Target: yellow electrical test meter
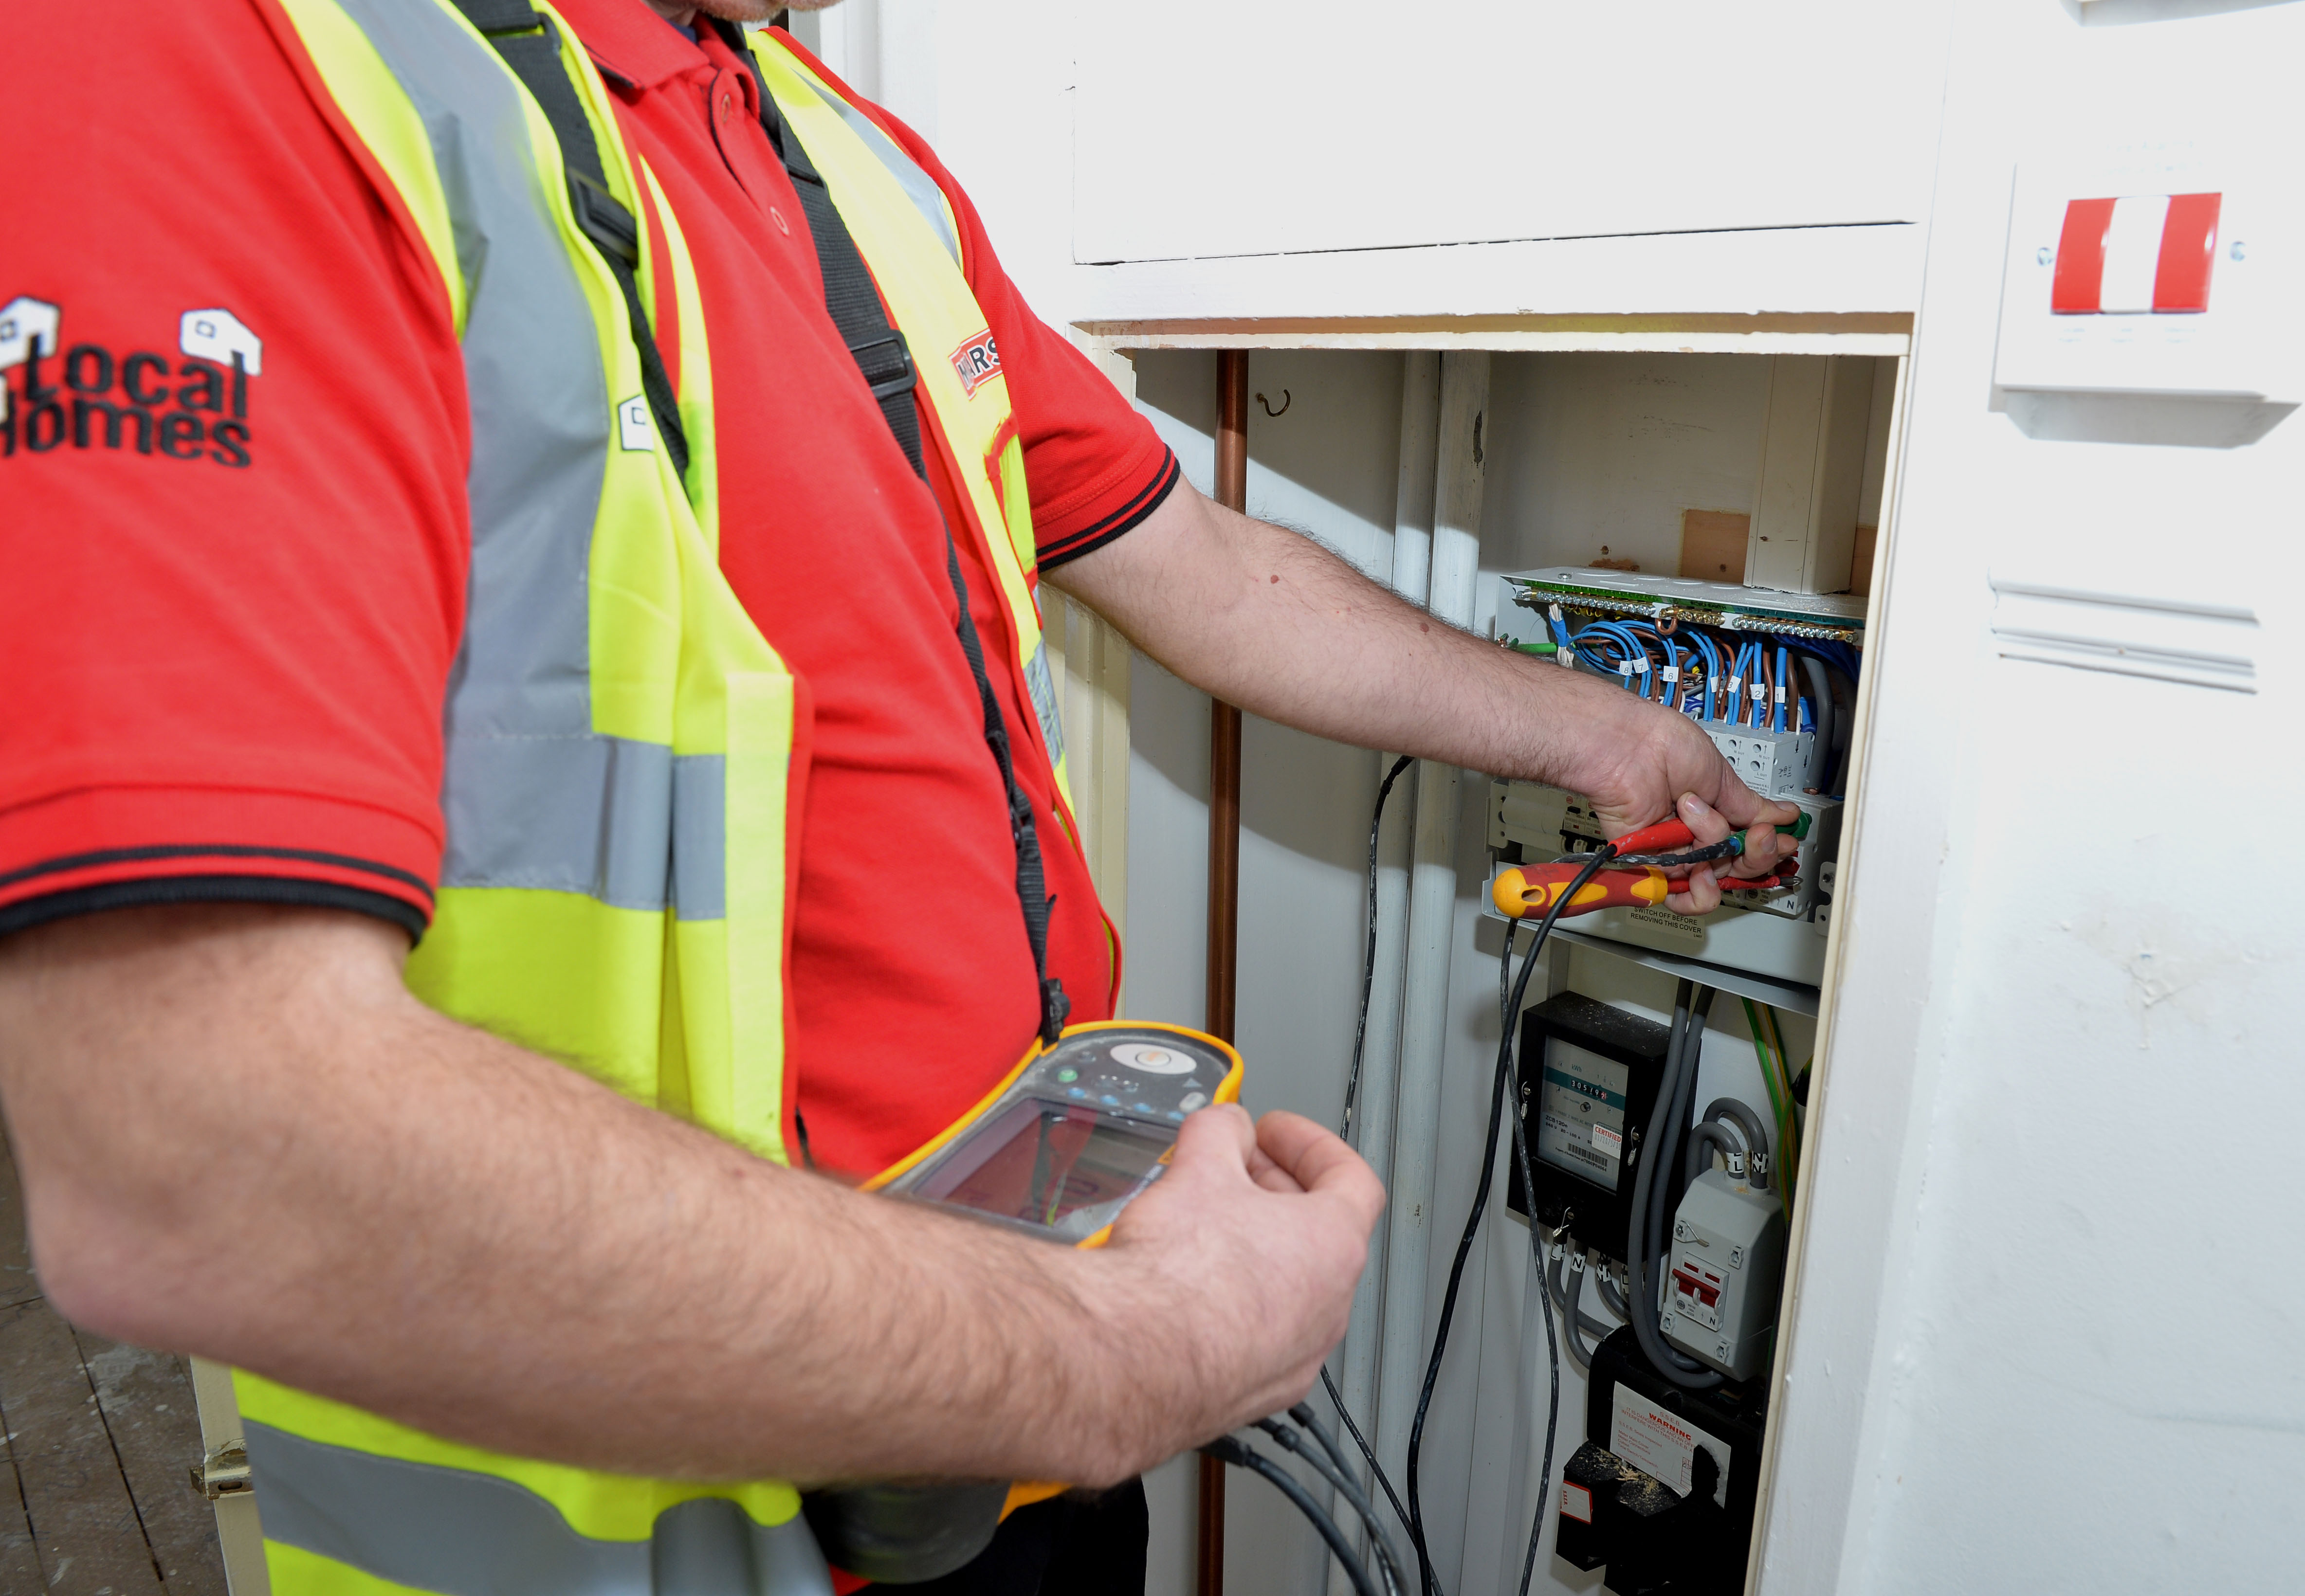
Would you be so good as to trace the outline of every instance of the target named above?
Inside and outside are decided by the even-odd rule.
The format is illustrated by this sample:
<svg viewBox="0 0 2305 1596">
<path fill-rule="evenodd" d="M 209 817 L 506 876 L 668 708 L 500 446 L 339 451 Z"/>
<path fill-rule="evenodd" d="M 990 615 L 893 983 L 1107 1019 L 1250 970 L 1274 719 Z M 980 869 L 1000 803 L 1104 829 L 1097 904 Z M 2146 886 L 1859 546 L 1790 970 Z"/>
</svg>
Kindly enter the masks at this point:
<svg viewBox="0 0 2305 1596">
<path fill-rule="evenodd" d="M 1203 1106 L 1238 1100 L 1244 1065 L 1231 1046 L 1179 1025 L 1114 1020 L 1069 1027 L 1050 1046 L 1037 1045 L 999 1086 L 951 1128 L 866 1184 L 868 1188 L 907 1195 L 968 1211 L 1042 1237 L 1077 1245 L 1098 1244 L 1127 1203 L 1151 1185 L 1166 1167 L 1183 1120 Z"/>
<path fill-rule="evenodd" d="M 1167 1167 L 1184 1120 L 1210 1103 L 1238 1101 L 1244 1069 L 1233 1048 L 1197 1031 L 1160 1023 L 1112 1020 L 1067 1028 L 1052 1045 L 1036 1045 L 1000 1084 L 940 1136 L 864 1184 L 866 1188 L 940 1203 L 1048 1240 L 1084 1247 L 1101 1245 L 1123 1209 L 1154 1183 Z M 965 1565 L 988 1545 L 1007 1512 L 1067 1489 L 1058 1483 L 891 1481 L 816 1490 L 804 1495 L 804 1511 L 821 1548 L 835 1566 L 878 1583 L 907 1583 L 933 1579 Z"/>
</svg>

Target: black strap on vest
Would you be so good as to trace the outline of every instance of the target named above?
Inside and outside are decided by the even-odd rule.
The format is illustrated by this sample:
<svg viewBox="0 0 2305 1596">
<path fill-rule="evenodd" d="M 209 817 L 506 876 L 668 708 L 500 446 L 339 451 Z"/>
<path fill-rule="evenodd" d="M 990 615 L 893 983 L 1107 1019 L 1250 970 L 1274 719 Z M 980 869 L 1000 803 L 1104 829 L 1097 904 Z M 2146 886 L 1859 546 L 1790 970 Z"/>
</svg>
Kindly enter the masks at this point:
<svg viewBox="0 0 2305 1596">
<path fill-rule="evenodd" d="M 762 127 L 781 158 L 800 200 L 820 263 L 828 311 L 878 403 L 891 433 L 915 472 L 926 480 L 919 418 L 913 395 L 918 377 L 906 338 L 890 324 L 873 280 L 824 183 L 793 130 L 782 119 L 748 46 L 734 24 L 719 22 L 725 38 L 752 69 L 759 96 Z M 1031 805 L 1016 777 L 1010 737 L 988 672 L 950 527 L 947 524 L 947 569 L 957 605 L 957 633 L 978 691 L 987 742 L 999 770 L 1007 798 L 1016 861 L 1016 882 L 1040 991 L 1042 1040 L 1053 1044 L 1062 1028 L 1070 1006 L 1060 980 L 1049 975 L 1047 949 L 1050 913 L 1043 862 Z"/>
<path fill-rule="evenodd" d="M 655 427 L 676 472 L 685 478 L 690 456 L 678 406 L 643 306 L 635 275 L 642 255 L 638 219 L 610 192 L 593 132 L 563 62 L 557 29 L 524 0 L 454 0 L 464 17 L 488 39 L 542 112 L 559 144 L 574 219 L 608 265 L 625 301 L 633 342 L 641 363 L 644 393 Z"/>
</svg>

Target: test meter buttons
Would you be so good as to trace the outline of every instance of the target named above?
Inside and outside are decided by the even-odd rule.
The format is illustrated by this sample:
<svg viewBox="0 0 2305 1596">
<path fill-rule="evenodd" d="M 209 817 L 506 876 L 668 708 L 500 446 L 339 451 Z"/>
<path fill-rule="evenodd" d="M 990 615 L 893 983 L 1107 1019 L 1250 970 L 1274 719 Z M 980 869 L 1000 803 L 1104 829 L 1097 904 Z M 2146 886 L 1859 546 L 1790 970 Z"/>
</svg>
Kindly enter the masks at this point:
<svg viewBox="0 0 2305 1596">
<path fill-rule="evenodd" d="M 1207 1105 L 1229 1066 L 1227 1061 L 1209 1058 L 1207 1049 L 1195 1050 L 1178 1044 L 1136 1041 L 1105 1042 L 1100 1038 L 1060 1039 L 1058 1048 L 1028 1074 L 1039 1075 L 1045 1087 L 1060 1087 L 1065 1099 L 1180 1124 L 1187 1115 Z"/>
<path fill-rule="evenodd" d="M 873 1187 L 945 1203 L 1040 1235 L 1076 1244 L 1099 1239 L 1129 1201 L 1160 1176 L 1185 1118 L 1211 1102 L 1237 1099 L 1242 1067 L 1238 1055 L 1222 1042 L 1186 1028 L 1132 1022 L 1104 1022 L 1070 1028 L 1051 1047 L 1029 1056 L 999 1090 L 945 1133 L 872 1183 Z"/>
</svg>

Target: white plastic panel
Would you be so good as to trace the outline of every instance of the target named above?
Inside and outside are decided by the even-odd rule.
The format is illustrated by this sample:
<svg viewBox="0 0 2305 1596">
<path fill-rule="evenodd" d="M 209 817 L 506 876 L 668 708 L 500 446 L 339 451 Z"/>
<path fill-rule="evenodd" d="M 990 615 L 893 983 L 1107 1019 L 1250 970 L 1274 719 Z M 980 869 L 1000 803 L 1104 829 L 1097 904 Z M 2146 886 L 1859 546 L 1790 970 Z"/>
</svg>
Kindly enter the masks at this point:
<svg viewBox="0 0 2305 1596">
<path fill-rule="evenodd" d="M 1772 0 L 1734 7 L 1692 0 L 1613 7 L 1566 0 L 1467 0 L 1419 13 L 1364 0 L 1238 0 L 1191 23 L 1128 6 L 1083 5 L 1077 13 L 1075 259 L 1093 262 L 1351 250 L 1523 239 L 1917 221 L 1927 201 L 1944 58 L 1943 6 L 1929 0 Z"/>
<path fill-rule="evenodd" d="M 2293 177 L 2255 154 L 2240 156 L 2211 140 L 2140 136 L 2102 156 L 2029 161 L 2017 174 L 2003 287 L 1995 381 L 2004 389 L 2270 399 L 2292 403 L 2305 397 L 2305 375 L 2299 370 L 2295 186 Z M 2170 305 L 2173 259 L 2182 246 L 2197 259 L 2181 306 Z M 2171 216 L 2174 196 L 2209 202 L 2189 231 Z M 2112 212 L 2093 226 L 2084 214 L 2093 201 Z"/>
</svg>

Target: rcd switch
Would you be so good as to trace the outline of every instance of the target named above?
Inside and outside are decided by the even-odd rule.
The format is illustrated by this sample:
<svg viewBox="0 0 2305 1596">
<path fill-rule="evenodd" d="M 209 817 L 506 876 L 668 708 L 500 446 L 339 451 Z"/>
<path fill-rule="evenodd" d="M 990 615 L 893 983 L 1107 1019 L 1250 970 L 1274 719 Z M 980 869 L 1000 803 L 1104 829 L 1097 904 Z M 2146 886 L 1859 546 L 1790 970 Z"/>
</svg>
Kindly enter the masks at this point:
<svg viewBox="0 0 2305 1596">
<path fill-rule="evenodd" d="M 2255 178 L 2242 165 L 2179 144 L 2146 146 L 2100 161 L 2029 165 L 2017 174 L 2004 271 L 1995 384 L 2012 393 L 2158 396 L 2233 401 L 2293 402 L 2305 396 L 2298 373 L 2294 284 L 2280 281 L 2294 204 L 2288 186 Z"/>
</svg>

